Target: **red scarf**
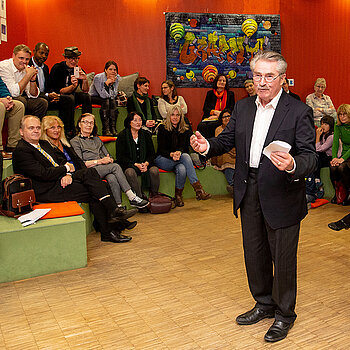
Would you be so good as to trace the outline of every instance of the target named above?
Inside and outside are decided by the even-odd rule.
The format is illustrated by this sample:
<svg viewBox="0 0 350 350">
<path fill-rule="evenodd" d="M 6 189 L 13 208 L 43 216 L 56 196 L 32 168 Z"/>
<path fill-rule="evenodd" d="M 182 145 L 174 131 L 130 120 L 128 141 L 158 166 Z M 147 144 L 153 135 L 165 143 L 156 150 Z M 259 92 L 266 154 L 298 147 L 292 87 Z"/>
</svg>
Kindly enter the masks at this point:
<svg viewBox="0 0 350 350">
<path fill-rule="evenodd" d="M 221 110 L 225 109 L 227 100 L 227 90 L 224 90 L 220 93 L 217 92 L 217 90 L 213 89 L 214 94 L 216 95 L 217 99 L 215 107 L 215 110 L 223 111 Z"/>
</svg>

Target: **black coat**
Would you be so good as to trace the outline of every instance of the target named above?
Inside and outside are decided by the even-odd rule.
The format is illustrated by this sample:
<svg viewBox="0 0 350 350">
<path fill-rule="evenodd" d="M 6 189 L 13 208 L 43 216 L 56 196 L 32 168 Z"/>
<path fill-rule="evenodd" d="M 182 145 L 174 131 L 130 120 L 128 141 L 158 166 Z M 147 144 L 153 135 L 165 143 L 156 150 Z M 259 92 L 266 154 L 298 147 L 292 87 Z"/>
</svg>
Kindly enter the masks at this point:
<svg viewBox="0 0 350 350">
<path fill-rule="evenodd" d="M 207 93 L 204 104 L 203 109 L 204 114 L 202 118 L 203 119 L 210 117 L 210 114 L 211 110 L 215 109 L 217 98 L 213 91 L 214 90 L 211 90 L 207 92 Z M 233 92 L 231 91 L 227 91 L 227 98 L 226 105 L 224 109 L 229 109 L 232 113 L 235 103 L 235 97 Z"/>
<path fill-rule="evenodd" d="M 258 177 L 259 197 L 263 214 L 268 224 L 274 229 L 295 225 L 303 219 L 307 213 L 304 178 L 315 170 L 317 163 L 317 155 L 315 149 L 315 133 L 312 109 L 305 104 L 283 92 L 282 93 L 269 128 L 264 147 L 268 145 L 275 140 L 285 141 L 292 146 L 290 152 L 296 163 L 296 169 L 293 175 L 283 171 L 279 171 L 265 155 L 261 154 Z M 249 169 L 250 149 L 254 122 L 257 107 L 255 103 L 256 95 L 239 101 L 236 105 L 228 125 L 218 137 L 209 140 L 210 148 L 207 156 L 212 157 L 229 151 L 232 147 L 236 147 L 236 168 L 234 178 L 234 211 L 236 215 L 246 191 L 247 187 Z"/>
</svg>

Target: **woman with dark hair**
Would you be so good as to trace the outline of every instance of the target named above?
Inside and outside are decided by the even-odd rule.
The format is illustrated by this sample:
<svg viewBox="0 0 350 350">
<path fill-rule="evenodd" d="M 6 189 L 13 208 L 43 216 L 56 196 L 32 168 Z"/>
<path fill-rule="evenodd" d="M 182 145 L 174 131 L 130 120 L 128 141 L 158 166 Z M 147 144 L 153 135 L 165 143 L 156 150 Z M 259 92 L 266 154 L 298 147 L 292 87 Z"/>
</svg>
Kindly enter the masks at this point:
<svg viewBox="0 0 350 350">
<path fill-rule="evenodd" d="M 132 112 L 136 112 L 142 118 L 143 126 L 150 131 L 154 132 L 156 124 L 157 118 L 152 102 L 148 95 L 148 91 L 150 87 L 150 82 L 147 78 L 143 77 L 138 77 L 134 83 L 134 91 L 132 95 L 127 99 L 127 109 L 128 113 Z"/>
<path fill-rule="evenodd" d="M 184 115 L 188 114 L 187 113 L 187 105 L 183 97 L 182 96 L 178 96 L 175 84 L 171 80 L 167 80 L 162 82 L 161 87 L 161 96 L 158 101 L 158 108 L 159 112 L 163 119 L 164 120 L 166 119 L 167 113 L 168 111 L 171 107 L 176 105 L 180 107 Z"/>
<path fill-rule="evenodd" d="M 350 162 L 350 104 L 343 104 L 338 107 L 337 113 L 337 122 L 335 126 L 334 133 L 333 143 L 332 148 L 332 157 L 330 171 L 331 179 L 334 185 L 338 181 L 342 181 L 348 194 L 344 202 L 343 200 L 343 205 L 350 205 L 350 168 L 349 170 Z M 339 147 L 340 143 L 341 140 L 342 146 L 341 156 L 339 158 L 338 155 Z M 332 198 L 332 203 L 336 203 L 336 198 Z"/>
<path fill-rule="evenodd" d="M 108 136 L 117 136 L 116 123 L 118 112 L 117 108 L 116 97 L 118 93 L 118 85 L 121 78 L 118 72 L 118 66 L 116 62 L 109 60 L 105 65 L 104 72 L 96 75 L 90 87 L 89 93 L 92 98 L 92 103 L 101 105 L 100 114 L 103 129 L 102 134 Z"/>
<path fill-rule="evenodd" d="M 102 141 L 96 135 L 96 131 L 97 129 L 94 114 L 86 113 L 79 118 L 77 125 L 77 129 L 78 135 L 71 140 L 71 144 L 77 154 L 85 162 L 86 168 L 94 167 L 102 179 L 105 178 L 110 186 L 113 195 L 118 206 L 122 206 L 121 190 L 126 194 L 130 202 L 130 205 L 140 209 L 145 207 L 148 205 L 148 201 L 146 201 L 137 196 L 132 190 L 121 168 L 113 159 L 109 154 Z"/>
<path fill-rule="evenodd" d="M 189 126 L 185 123 L 183 114 L 181 108 L 178 106 L 173 106 L 168 112 L 165 122 L 159 126 L 157 135 L 158 143 L 158 147 L 157 156 L 154 163 L 160 168 L 167 171 L 174 171 L 176 175 L 175 182 L 175 199 L 176 205 L 180 207 L 184 205 L 182 194 L 187 176 L 196 193 L 197 200 L 204 200 L 208 199 L 212 196 L 205 192 L 196 174 L 189 152 L 190 137 L 193 133 L 189 130 Z"/>
<path fill-rule="evenodd" d="M 236 155 L 235 148 L 233 148 L 228 152 L 219 156 L 212 157 L 210 160 L 215 169 L 224 172 L 224 174 L 228 184 L 227 187 L 227 191 L 233 196 L 233 178 L 235 166 L 235 157 Z M 229 109 L 225 109 L 220 113 L 218 121 L 220 122 L 220 126 L 217 127 L 215 131 L 215 138 L 224 130 L 228 123 L 230 119 L 231 115 L 231 111 Z"/>
<path fill-rule="evenodd" d="M 216 76 L 213 82 L 213 89 L 207 92 L 206 98 L 204 104 L 203 110 L 204 114 L 202 118 L 202 122 L 199 123 L 197 129 L 203 136 L 207 138 L 214 137 L 215 130 L 219 125 L 218 118 L 222 110 L 227 109 L 232 111 L 234 107 L 235 101 L 234 93 L 231 91 L 229 91 L 228 80 L 224 74 L 220 74 Z"/>
<path fill-rule="evenodd" d="M 316 130 L 316 151 L 318 155 L 318 167 L 315 172 L 315 176 L 316 182 L 320 179 L 320 169 L 324 167 L 330 167 L 330 163 L 332 159 L 332 150 L 334 127 L 334 121 L 333 117 L 327 116 L 321 117 L 321 125 Z"/>
<path fill-rule="evenodd" d="M 150 197 L 158 193 L 160 181 L 158 168 L 154 164 L 155 152 L 151 133 L 142 129 L 142 118 L 135 112 L 130 112 L 124 122 L 125 129 L 118 136 L 116 144 L 116 152 L 118 161 L 125 173 L 127 179 L 132 189 L 139 198 L 143 196 L 142 188 L 145 188 L 149 190 Z M 141 187 L 138 181 L 138 176 L 141 176 Z"/>
</svg>

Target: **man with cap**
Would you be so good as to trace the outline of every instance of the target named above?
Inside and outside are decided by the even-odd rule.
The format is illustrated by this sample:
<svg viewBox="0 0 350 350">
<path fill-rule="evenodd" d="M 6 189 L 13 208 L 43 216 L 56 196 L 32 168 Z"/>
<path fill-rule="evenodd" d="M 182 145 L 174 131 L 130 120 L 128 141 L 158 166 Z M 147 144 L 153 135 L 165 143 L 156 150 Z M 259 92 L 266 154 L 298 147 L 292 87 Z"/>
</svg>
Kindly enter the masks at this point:
<svg viewBox="0 0 350 350">
<path fill-rule="evenodd" d="M 69 96 L 73 103 L 73 106 L 82 105 L 82 113 L 92 113 L 91 98 L 88 93 L 89 89 L 86 72 L 78 65 L 81 53 L 75 45 L 71 47 L 65 47 L 63 55 L 65 60 L 54 65 L 51 69 L 49 87 L 57 94 Z M 74 129 L 74 108 L 70 110 L 71 114 L 64 118 L 66 122 L 65 126 L 70 130 Z"/>
<path fill-rule="evenodd" d="M 40 97 L 46 99 L 49 104 L 48 110 L 59 110 L 59 115 L 60 119 L 64 122 L 65 126 L 65 130 L 68 135 L 74 131 L 70 116 L 74 110 L 74 101 L 67 95 L 61 95 L 57 93 L 52 91 L 52 89 L 49 85 L 49 67 L 45 63 L 48 57 L 49 53 L 49 48 L 47 44 L 39 41 L 36 45 L 33 51 L 33 55 L 29 62 L 28 66 L 34 66 L 37 70 L 37 85 L 40 91 Z"/>
</svg>

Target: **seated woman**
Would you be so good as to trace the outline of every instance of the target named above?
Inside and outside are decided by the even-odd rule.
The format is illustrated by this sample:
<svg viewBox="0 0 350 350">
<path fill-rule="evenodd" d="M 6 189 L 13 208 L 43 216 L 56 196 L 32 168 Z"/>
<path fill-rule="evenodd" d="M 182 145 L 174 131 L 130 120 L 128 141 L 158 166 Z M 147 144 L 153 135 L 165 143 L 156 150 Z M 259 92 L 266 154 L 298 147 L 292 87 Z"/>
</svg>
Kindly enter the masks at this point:
<svg viewBox="0 0 350 350">
<path fill-rule="evenodd" d="M 255 96 L 256 94 L 256 93 L 253 80 L 252 79 L 248 79 L 244 81 L 244 87 L 249 97 L 250 96 Z"/>
<path fill-rule="evenodd" d="M 336 119 L 337 114 L 333 104 L 330 97 L 324 94 L 326 86 L 326 80 L 323 78 L 317 78 L 314 87 L 315 93 L 309 94 L 306 98 L 306 104 L 310 106 L 313 110 L 314 118 L 315 123 L 319 123 L 322 116 L 328 115 Z"/>
<path fill-rule="evenodd" d="M 148 131 L 141 129 L 142 125 L 142 118 L 135 112 L 130 112 L 124 122 L 125 129 L 118 136 L 116 144 L 116 151 L 117 159 L 124 171 L 128 181 L 136 195 L 142 198 L 143 194 L 141 187 L 149 189 L 150 196 L 154 195 L 158 193 L 160 182 L 158 168 L 154 165 L 155 153 L 154 147 L 151 134 Z M 138 181 L 138 176 L 141 176 L 141 186 Z"/>
<path fill-rule="evenodd" d="M 320 181 L 320 169 L 324 167 L 330 167 L 330 163 L 332 159 L 332 147 L 333 143 L 334 123 L 334 119 L 329 116 L 325 116 L 321 118 L 321 126 L 317 128 L 316 133 L 316 151 L 318 155 L 318 167 L 315 173 L 316 182 Z"/>
<path fill-rule="evenodd" d="M 231 149 L 233 150 L 219 156 L 212 157 L 210 160 L 215 169 L 219 170 L 224 172 L 226 179 L 228 183 L 227 187 L 227 191 L 233 196 L 233 178 L 235 166 L 235 154 L 236 156 L 235 148 Z M 223 131 L 227 125 L 230 119 L 231 115 L 231 111 L 225 108 L 220 114 L 218 119 L 221 124 L 215 131 L 215 137 L 219 135 Z"/>
<path fill-rule="evenodd" d="M 86 113 L 79 118 L 76 129 L 77 135 L 71 140 L 71 144 L 77 154 L 85 163 L 88 168 L 94 167 L 102 179 L 105 178 L 110 186 L 113 195 L 118 206 L 122 207 L 121 189 L 127 196 L 130 202 L 130 205 L 139 209 L 147 206 L 149 202 L 139 197 L 132 191 L 130 186 L 126 179 L 121 167 L 117 164 L 109 154 L 102 141 L 96 136 L 97 132 L 97 128 L 94 115 Z"/>
<path fill-rule="evenodd" d="M 149 85 L 150 83 L 148 79 L 144 77 L 138 77 L 134 83 L 134 91 L 132 95 L 128 98 L 127 103 L 127 109 L 128 113 L 132 112 L 136 112 L 142 119 L 144 128 L 148 129 L 151 132 L 155 132 L 155 127 L 157 123 L 157 117 L 154 109 L 152 104 L 152 100 L 148 96 Z"/>
<path fill-rule="evenodd" d="M 181 108 L 183 115 L 187 115 L 187 105 L 183 97 L 177 95 L 177 92 L 175 84 L 171 80 L 167 80 L 161 83 L 161 98 L 159 98 L 158 103 L 158 108 L 159 112 L 163 119 L 164 120 L 166 119 L 167 113 L 170 108 L 175 105 L 179 106 Z"/>
<path fill-rule="evenodd" d="M 60 118 L 56 116 L 46 116 L 42 119 L 41 126 L 42 131 L 41 135 L 41 139 L 48 141 L 58 156 L 59 159 L 66 159 L 68 163 L 74 164 L 75 171 L 82 171 L 91 172 L 92 169 L 87 169 L 83 161 L 78 156 L 65 137 L 64 125 Z M 121 218 L 119 222 L 114 224 L 113 231 L 115 233 L 109 234 L 105 234 L 101 231 L 101 241 L 109 241 L 117 243 L 123 243 L 131 240 L 131 237 L 126 236 L 119 234 L 124 228 L 131 229 L 136 226 L 137 222 L 136 221 L 130 222 L 126 219 L 134 215 L 137 211 L 136 209 L 128 210 L 124 210 L 126 208 L 118 207 L 116 209 L 122 218 Z M 93 224 L 98 232 L 100 227 L 96 227 L 97 221 L 96 219 Z M 85 174 L 84 177 L 89 177 L 89 174 Z"/>
<path fill-rule="evenodd" d="M 235 101 L 234 93 L 231 91 L 229 91 L 228 81 L 225 75 L 220 74 L 216 76 L 213 82 L 213 89 L 207 92 L 206 98 L 204 104 L 203 110 L 204 114 L 202 120 L 198 125 L 197 129 L 203 136 L 207 138 L 214 137 L 215 130 L 219 125 L 218 118 L 222 110 L 227 109 L 232 111 L 234 107 Z"/>
<path fill-rule="evenodd" d="M 116 62 L 112 61 L 108 61 L 105 65 L 104 72 L 99 74 L 95 75 L 94 79 L 90 87 L 89 93 L 92 97 L 91 100 L 93 104 L 97 104 L 101 105 L 100 114 L 103 129 L 102 134 L 108 136 L 117 136 L 116 126 L 116 122 L 118 113 L 116 101 L 116 97 L 118 93 L 118 85 L 121 78 L 118 72 L 118 67 Z"/>
<path fill-rule="evenodd" d="M 176 205 L 180 207 L 184 205 L 182 194 L 185 184 L 187 176 L 196 193 L 197 200 L 204 200 L 208 199 L 212 196 L 204 191 L 201 184 L 198 179 L 189 153 L 190 138 L 192 134 L 187 124 L 185 123 L 181 108 L 178 106 L 173 106 L 168 112 L 165 122 L 159 126 L 157 138 L 158 140 L 158 149 L 157 156 L 154 163 L 160 168 L 167 171 L 174 171 L 176 175 L 175 184 L 175 199 Z"/>
<path fill-rule="evenodd" d="M 336 181 L 342 181 L 348 194 L 347 193 L 347 198 L 343 201 L 343 205 L 347 205 L 350 204 L 350 168 L 349 170 L 350 162 L 350 104 L 341 104 L 337 110 L 338 118 L 337 122 L 335 126 L 332 150 L 332 156 L 330 172 L 331 179 L 334 186 L 336 189 Z M 342 148 L 341 155 L 339 158 L 338 155 L 340 141 L 342 142 Z M 336 203 L 336 198 L 332 198 L 332 203 Z"/>
</svg>

